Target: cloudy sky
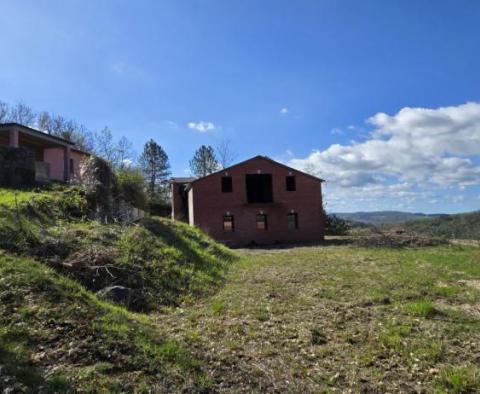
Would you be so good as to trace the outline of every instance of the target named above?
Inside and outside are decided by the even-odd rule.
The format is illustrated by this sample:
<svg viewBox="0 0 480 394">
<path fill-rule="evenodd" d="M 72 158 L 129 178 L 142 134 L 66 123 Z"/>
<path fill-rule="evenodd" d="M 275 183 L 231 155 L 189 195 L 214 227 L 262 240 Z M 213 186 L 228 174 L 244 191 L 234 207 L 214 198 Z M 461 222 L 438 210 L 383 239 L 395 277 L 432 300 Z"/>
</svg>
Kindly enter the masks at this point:
<svg viewBox="0 0 480 394">
<path fill-rule="evenodd" d="M 167 150 L 175 175 L 186 175 L 192 153 L 201 144 L 217 145 L 228 138 L 241 160 L 260 153 L 326 178 L 325 192 L 328 211 L 344 211 L 391 209 L 431 212 L 461 212 L 480 208 L 480 13 L 480 1 L 321 1 L 276 1 L 170 0 L 166 1 L 86 0 L 0 0 L 1 47 L 0 76 L 0 100 L 12 103 L 22 100 L 38 110 L 46 110 L 73 118 L 96 130 L 108 125 L 119 139 L 123 135 L 133 141 L 138 152 L 151 136 Z"/>
</svg>

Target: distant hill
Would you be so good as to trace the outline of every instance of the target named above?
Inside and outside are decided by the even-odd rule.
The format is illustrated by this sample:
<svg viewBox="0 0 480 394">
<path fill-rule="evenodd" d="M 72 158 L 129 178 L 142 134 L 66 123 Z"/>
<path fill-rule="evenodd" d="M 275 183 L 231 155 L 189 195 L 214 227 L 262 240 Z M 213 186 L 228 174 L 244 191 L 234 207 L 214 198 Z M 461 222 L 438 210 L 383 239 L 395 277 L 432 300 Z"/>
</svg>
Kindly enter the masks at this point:
<svg viewBox="0 0 480 394">
<path fill-rule="evenodd" d="M 480 240 L 480 211 L 467 213 L 450 215 L 444 215 L 437 217 L 405 222 L 402 226 L 408 231 L 412 231 L 419 234 L 461 239 L 473 239 Z"/>
<path fill-rule="evenodd" d="M 424 235 L 437 236 L 461 239 L 480 239 L 480 211 L 458 214 L 433 214 L 413 213 L 397 211 L 378 211 L 376 212 L 333 213 L 337 216 L 347 221 L 352 228 L 362 227 L 361 224 L 379 226 L 384 229 L 394 226 L 399 226 L 409 231 Z"/>
<path fill-rule="evenodd" d="M 349 221 L 358 222 L 376 225 L 391 224 L 396 224 L 403 223 L 407 221 L 436 217 L 443 216 L 438 214 L 430 215 L 425 214 L 421 213 L 415 213 L 396 211 L 377 211 L 375 212 L 364 212 L 342 213 L 335 213 L 333 214 L 345 220 Z"/>
</svg>

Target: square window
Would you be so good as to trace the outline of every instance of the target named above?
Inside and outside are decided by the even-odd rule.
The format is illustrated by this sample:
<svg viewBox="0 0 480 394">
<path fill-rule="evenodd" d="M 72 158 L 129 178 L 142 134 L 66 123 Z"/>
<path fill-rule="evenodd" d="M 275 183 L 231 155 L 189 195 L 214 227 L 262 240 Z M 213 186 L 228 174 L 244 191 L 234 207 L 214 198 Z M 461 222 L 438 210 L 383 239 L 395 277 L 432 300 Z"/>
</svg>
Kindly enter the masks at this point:
<svg viewBox="0 0 480 394">
<path fill-rule="evenodd" d="M 225 215 L 223 218 L 223 227 L 224 231 L 229 232 L 233 232 L 234 230 L 234 217 L 231 215 Z"/>
<path fill-rule="evenodd" d="M 294 230 L 298 229 L 298 214 L 296 213 L 290 213 L 287 215 L 288 221 L 288 229 L 290 230 Z"/>
<path fill-rule="evenodd" d="M 289 191 L 296 191 L 296 181 L 295 176 L 286 176 L 286 190 Z"/>
<path fill-rule="evenodd" d="M 257 214 L 256 217 L 256 228 L 259 230 L 267 230 L 267 215 L 263 214 Z"/>
<path fill-rule="evenodd" d="M 246 174 L 246 183 L 247 199 L 248 203 L 272 203 L 273 199 L 272 174 Z"/>
<path fill-rule="evenodd" d="M 233 186 L 232 177 L 230 176 L 225 176 L 221 178 L 221 183 L 222 193 L 226 193 L 234 191 L 233 190 Z"/>
</svg>

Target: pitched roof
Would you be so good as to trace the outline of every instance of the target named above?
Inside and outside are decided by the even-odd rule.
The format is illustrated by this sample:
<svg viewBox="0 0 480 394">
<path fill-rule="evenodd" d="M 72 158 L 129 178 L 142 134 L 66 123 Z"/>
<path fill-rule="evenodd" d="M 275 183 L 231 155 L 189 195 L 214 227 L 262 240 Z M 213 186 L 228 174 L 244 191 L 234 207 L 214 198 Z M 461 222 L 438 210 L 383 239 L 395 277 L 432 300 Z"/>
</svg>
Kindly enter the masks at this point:
<svg viewBox="0 0 480 394">
<path fill-rule="evenodd" d="M 55 140 L 64 144 L 68 144 L 73 146 L 76 144 L 75 143 L 62 138 L 57 136 L 51 135 L 41 131 L 28 126 L 13 122 L 9 122 L 11 123 L 4 123 L 0 124 L 0 128 L 5 128 L 9 127 L 14 126 L 22 128 L 30 134 L 32 134 L 36 135 L 41 138 L 47 139 L 51 139 Z"/>
<path fill-rule="evenodd" d="M 189 183 L 195 180 L 197 178 L 191 177 L 172 177 L 170 180 L 171 183 Z"/>
<path fill-rule="evenodd" d="M 194 183 L 198 181 L 217 174 L 227 171 L 231 169 L 242 165 L 250 161 L 258 159 L 262 159 L 270 162 L 275 165 L 283 167 L 288 170 L 296 172 L 312 178 L 320 182 L 325 182 L 325 180 L 299 170 L 295 169 L 284 164 L 276 161 L 266 156 L 259 155 L 233 165 L 210 174 L 203 177 L 194 179 L 191 183 Z"/>
</svg>

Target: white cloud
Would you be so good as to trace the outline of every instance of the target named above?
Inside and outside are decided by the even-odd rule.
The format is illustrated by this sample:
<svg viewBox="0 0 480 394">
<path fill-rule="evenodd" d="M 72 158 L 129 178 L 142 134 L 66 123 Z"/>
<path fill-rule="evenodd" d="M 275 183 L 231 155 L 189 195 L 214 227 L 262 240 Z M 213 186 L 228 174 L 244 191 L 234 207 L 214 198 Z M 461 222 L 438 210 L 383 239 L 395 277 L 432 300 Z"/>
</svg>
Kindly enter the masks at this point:
<svg viewBox="0 0 480 394">
<path fill-rule="evenodd" d="M 289 109 L 286 107 L 284 107 L 280 109 L 280 113 L 283 115 L 287 114 L 288 112 L 289 114 Z"/>
<path fill-rule="evenodd" d="M 335 135 L 343 135 L 344 133 L 345 132 L 341 129 L 336 127 L 330 130 L 330 134 Z"/>
<path fill-rule="evenodd" d="M 409 185 L 406 190 L 418 196 L 419 190 L 444 189 L 453 187 L 462 188 L 480 184 L 480 166 L 475 163 L 475 158 L 480 156 L 480 103 L 468 103 L 461 105 L 434 109 L 416 108 L 404 108 L 394 115 L 378 113 L 366 121 L 375 127 L 364 142 L 353 142 L 344 145 L 334 144 L 324 150 L 316 150 L 306 157 L 289 160 L 289 164 L 300 169 L 308 170 L 329 181 L 333 194 L 347 198 L 352 198 L 352 190 L 363 194 L 368 193 L 373 198 L 405 197 L 391 190 L 391 185 Z"/>
<path fill-rule="evenodd" d="M 214 130 L 216 127 L 213 122 L 200 121 L 198 122 L 189 122 L 187 126 L 191 129 L 194 129 L 202 133 L 203 133 Z"/>
<path fill-rule="evenodd" d="M 127 168 L 128 168 L 132 167 L 134 162 L 133 161 L 131 158 L 127 158 L 123 160 L 123 165 Z"/>
</svg>

